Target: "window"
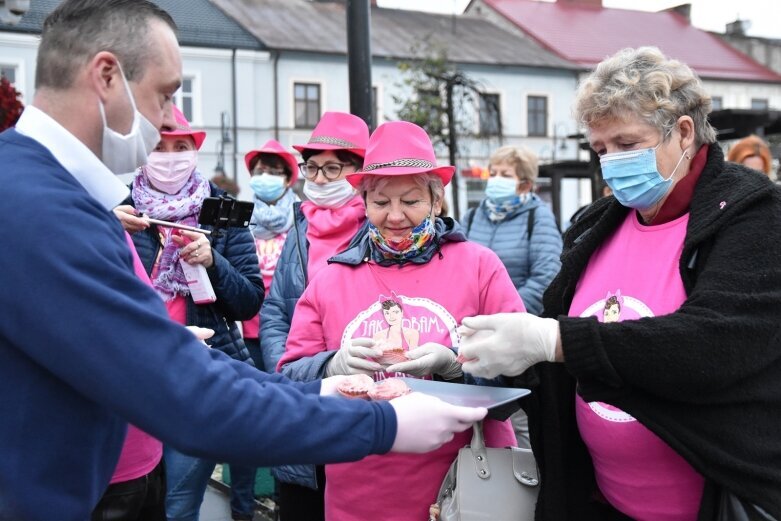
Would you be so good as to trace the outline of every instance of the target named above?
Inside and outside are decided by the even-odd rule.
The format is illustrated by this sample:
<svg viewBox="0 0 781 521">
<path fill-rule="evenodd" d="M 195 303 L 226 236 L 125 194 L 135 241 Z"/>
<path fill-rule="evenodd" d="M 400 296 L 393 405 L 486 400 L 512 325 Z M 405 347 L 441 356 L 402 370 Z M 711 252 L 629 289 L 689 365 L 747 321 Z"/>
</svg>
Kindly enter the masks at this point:
<svg viewBox="0 0 781 521">
<path fill-rule="evenodd" d="M 491 94 L 479 93 L 479 133 L 484 136 L 496 136 L 501 134 L 501 118 L 499 104 L 499 94 Z"/>
<path fill-rule="evenodd" d="M 12 65 L 0 64 L 0 76 L 6 78 L 10 84 L 16 84 L 16 67 Z"/>
<path fill-rule="evenodd" d="M 723 101 L 722 97 L 718 96 L 713 96 L 712 99 L 712 110 L 716 111 L 717 110 L 722 110 L 723 108 Z"/>
<path fill-rule="evenodd" d="M 193 122 L 194 118 L 194 77 L 190 76 L 183 76 L 182 84 L 175 97 L 176 104 L 189 122 Z"/>
<path fill-rule="evenodd" d="M 294 83 L 294 101 L 295 123 L 295 128 L 314 128 L 320 117 L 320 85 L 309 83 Z"/>
<path fill-rule="evenodd" d="M 547 136 L 547 96 L 528 96 L 527 101 L 527 132 L 528 136 Z"/>
<path fill-rule="evenodd" d="M 768 110 L 769 106 L 768 99 L 764 98 L 751 98 L 751 108 L 755 110 Z"/>
</svg>

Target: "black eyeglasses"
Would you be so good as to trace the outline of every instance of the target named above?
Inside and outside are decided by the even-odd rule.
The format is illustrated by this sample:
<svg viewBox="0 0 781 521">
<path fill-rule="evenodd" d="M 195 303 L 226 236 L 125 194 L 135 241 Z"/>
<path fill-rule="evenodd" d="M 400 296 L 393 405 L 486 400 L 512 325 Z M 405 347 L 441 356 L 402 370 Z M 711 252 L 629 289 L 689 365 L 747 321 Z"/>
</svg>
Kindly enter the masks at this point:
<svg viewBox="0 0 781 521">
<path fill-rule="evenodd" d="M 338 178 L 341 174 L 345 166 L 353 166 L 352 164 L 334 163 L 327 163 L 321 166 L 310 162 L 306 163 L 301 163 L 298 165 L 301 173 L 307 180 L 314 180 L 317 176 L 319 171 L 321 171 L 327 180 L 332 181 Z"/>
</svg>

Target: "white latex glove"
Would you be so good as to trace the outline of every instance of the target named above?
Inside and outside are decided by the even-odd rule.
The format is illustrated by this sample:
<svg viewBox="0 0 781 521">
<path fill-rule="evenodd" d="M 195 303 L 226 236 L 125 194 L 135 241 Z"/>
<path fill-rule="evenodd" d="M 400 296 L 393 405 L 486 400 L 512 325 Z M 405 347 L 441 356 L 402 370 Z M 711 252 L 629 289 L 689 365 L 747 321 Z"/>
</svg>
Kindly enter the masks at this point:
<svg viewBox="0 0 781 521">
<path fill-rule="evenodd" d="M 349 345 L 338 350 L 336 354 L 331 359 L 326 366 L 325 373 L 326 376 L 357 374 L 364 374 L 371 375 L 376 371 L 382 371 L 382 366 L 369 358 L 378 357 L 382 355 L 382 351 L 373 347 L 375 343 L 371 338 L 358 338 L 352 340 Z"/>
<path fill-rule="evenodd" d="M 337 375 L 321 379 L 321 383 L 320 396 L 332 396 L 337 394 L 337 387 L 343 380 L 347 378 L 347 375 Z"/>
<path fill-rule="evenodd" d="M 385 370 L 389 372 L 401 372 L 420 377 L 432 374 L 437 374 L 448 380 L 454 379 L 462 374 L 461 365 L 457 362 L 455 353 L 449 348 L 443 345 L 433 342 L 429 342 L 408 351 L 404 354 L 411 361 L 398 363 L 388 366 Z"/>
<path fill-rule="evenodd" d="M 391 452 L 422 453 L 434 450 L 453 439 L 455 433 L 464 431 L 470 428 L 474 422 L 481 420 L 487 413 L 487 409 L 456 406 L 446 403 L 438 398 L 420 393 L 412 393 L 389 401 L 395 410 L 397 419 L 397 433 Z"/>
<path fill-rule="evenodd" d="M 502 375 L 513 376 L 521 374 L 532 365 L 544 361 L 555 362 L 556 348 L 559 335 L 558 322 L 554 319 L 542 318 L 526 313 L 504 313 L 464 318 L 458 330 L 462 337 L 458 354 L 465 359 L 462 367 L 463 371 L 479 377 L 492 378 Z"/>
<path fill-rule="evenodd" d="M 206 339 L 211 338 L 214 334 L 214 330 L 208 328 L 204 328 L 196 326 L 185 326 L 194 336 L 200 340 L 203 344 L 208 346 L 205 341 Z"/>
</svg>

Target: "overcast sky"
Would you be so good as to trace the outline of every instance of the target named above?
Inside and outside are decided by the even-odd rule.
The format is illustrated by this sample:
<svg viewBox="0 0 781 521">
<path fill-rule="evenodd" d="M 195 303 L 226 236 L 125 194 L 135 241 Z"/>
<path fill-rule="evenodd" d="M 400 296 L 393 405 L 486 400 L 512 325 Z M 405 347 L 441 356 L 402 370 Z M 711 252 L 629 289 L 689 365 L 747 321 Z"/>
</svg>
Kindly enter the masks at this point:
<svg viewBox="0 0 781 521">
<path fill-rule="evenodd" d="M 738 18 L 751 21 L 751 27 L 746 33 L 750 35 L 781 39 L 781 0 L 740 0 L 736 2 L 725 0 L 688 0 L 692 5 L 692 25 L 706 30 L 724 32 L 726 24 Z M 378 0 L 378 4 L 383 7 L 423 10 L 450 13 L 461 13 L 470 0 Z M 653 11 L 657 11 L 684 3 L 687 0 L 603 0 L 604 7 Z"/>
</svg>

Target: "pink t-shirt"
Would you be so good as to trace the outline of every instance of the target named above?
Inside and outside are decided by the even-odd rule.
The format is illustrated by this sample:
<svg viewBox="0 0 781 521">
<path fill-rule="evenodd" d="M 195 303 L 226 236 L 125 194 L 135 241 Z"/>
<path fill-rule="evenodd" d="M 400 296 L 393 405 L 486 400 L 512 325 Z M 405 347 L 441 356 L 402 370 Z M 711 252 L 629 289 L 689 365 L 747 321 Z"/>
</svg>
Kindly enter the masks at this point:
<svg viewBox="0 0 781 521">
<path fill-rule="evenodd" d="M 128 481 L 146 475 L 154 469 L 162 458 L 162 443 L 156 439 L 133 426 L 128 424 L 127 435 L 116 467 L 110 482 L 111 484 Z M 151 287 L 152 283 L 147 275 L 130 237 L 126 232 L 126 238 L 133 257 L 134 271 L 137 276 Z"/>
<path fill-rule="evenodd" d="M 289 233 L 285 232 L 270 239 L 255 239 L 256 250 L 259 261 L 259 267 L 263 280 L 266 294 L 268 296 L 274 273 L 286 238 Z M 257 315 L 251 320 L 242 322 L 242 330 L 244 338 L 257 339 L 259 330 L 259 316 Z"/>
<path fill-rule="evenodd" d="M 599 488 L 609 503 L 628 516 L 641 521 L 696 521 L 704 479 L 679 455 L 658 437 L 628 414 L 613 406 L 600 402 L 587 403 L 576 395 L 576 416 L 581 435 L 591 455 Z M 595 251 L 580 279 L 569 312 L 569 316 L 596 317 L 601 322 L 612 322 L 664 315 L 676 311 L 685 300 L 686 295 L 679 271 L 679 263 L 689 217 L 688 213 L 672 221 L 654 226 L 643 226 L 638 220 L 636 211 L 632 211 L 614 234 Z"/>
<path fill-rule="evenodd" d="M 465 316 L 526 310 L 500 259 L 488 249 L 473 243 L 446 243 L 442 249 L 442 257 L 436 256 L 427 264 L 384 267 L 369 262 L 354 266 L 335 264 L 325 267 L 307 288 L 295 308 L 290 333 L 280 365 L 325 351 L 338 349 L 354 338 L 364 337 L 395 341 L 408 350 L 430 341 L 450 347 L 458 346 L 459 338 L 455 330 Z M 387 521 L 407 521 L 428 518 L 428 508 L 435 500 L 441 482 L 460 448 L 469 443 L 472 434 L 468 431 L 457 435 L 451 442 L 428 454 L 392 454 L 369 456 L 358 462 L 326 465 L 325 518 L 330 521 L 364 521 L 372 519 Z M 516 445 L 515 436 L 508 422 L 486 421 L 486 444 L 495 447 Z M 375 380 L 387 377 L 388 373 L 376 373 Z"/>
<path fill-rule="evenodd" d="M 307 226 L 306 237 L 309 244 L 307 271 L 308 280 L 312 281 L 319 271 L 326 266 L 328 259 L 346 248 L 365 220 L 365 206 L 361 197 L 357 195 L 338 208 L 329 208 L 319 207 L 310 201 L 302 202 L 301 210 L 307 220 Z"/>
</svg>

